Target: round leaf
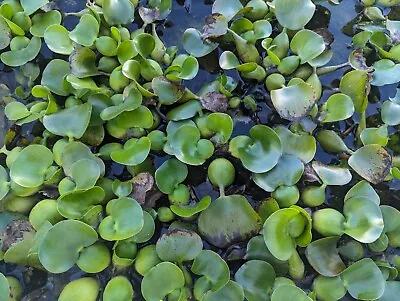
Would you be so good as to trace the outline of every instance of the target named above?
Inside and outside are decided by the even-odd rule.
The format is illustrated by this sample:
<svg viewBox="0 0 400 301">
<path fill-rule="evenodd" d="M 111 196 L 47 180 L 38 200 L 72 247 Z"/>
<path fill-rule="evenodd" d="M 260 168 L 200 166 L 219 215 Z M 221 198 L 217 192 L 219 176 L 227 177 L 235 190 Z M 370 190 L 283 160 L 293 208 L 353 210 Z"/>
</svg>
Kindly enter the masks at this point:
<svg viewBox="0 0 400 301">
<path fill-rule="evenodd" d="M 62 110 L 56 113 L 49 115 L 45 115 L 43 118 L 43 124 L 48 131 L 56 135 L 63 136 L 71 137 L 78 139 L 82 137 L 86 130 L 89 124 L 91 113 L 92 107 L 90 103 L 85 103 L 85 104 L 73 106 Z"/>
<path fill-rule="evenodd" d="M 4 52 L 0 55 L 1 60 L 4 64 L 12 67 L 16 67 L 24 65 L 30 61 L 36 58 L 40 51 L 41 47 L 41 38 L 33 36 L 27 45 L 27 46 L 21 49 Z"/>
<path fill-rule="evenodd" d="M 174 229 L 162 235 L 158 240 L 156 246 L 157 253 L 161 260 L 165 261 L 178 262 L 190 261 L 196 258 L 196 257 L 201 251 L 203 247 L 202 241 L 199 235 L 195 232 L 182 229 Z"/>
<path fill-rule="evenodd" d="M 275 14 L 278 21 L 282 26 L 292 30 L 296 30 L 300 29 L 306 25 L 310 21 L 314 14 L 316 8 L 311 0 L 283 0 L 275 2 Z"/>
<path fill-rule="evenodd" d="M 357 299 L 362 300 L 374 300 L 380 298 L 384 294 L 385 286 L 385 281 L 383 277 L 381 272 L 372 259 L 368 258 L 364 258 L 348 267 L 341 275 L 341 277 L 347 289 L 351 296 Z"/>
<path fill-rule="evenodd" d="M 271 96 L 273 104 L 275 108 L 281 117 L 288 120 L 294 120 L 299 119 L 304 117 L 311 111 L 315 104 L 317 100 L 313 90 L 312 86 L 306 83 L 302 82 L 301 83 L 287 87 L 282 88 L 271 91 Z"/>
<path fill-rule="evenodd" d="M 157 301 L 162 300 L 166 296 L 175 290 L 179 289 L 184 287 L 185 281 L 184 276 L 182 271 L 179 267 L 172 263 L 167 262 L 163 262 L 158 264 L 147 272 L 144 277 L 142 281 L 141 287 L 142 295 L 146 301 Z"/>
<path fill-rule="evenodd" d="M 264 300 L 268 299 L 270 292 L 271 291 L 275 281 L 275 272 L 273 268 L 269 263 L 259 260 L 250 260 L 241 266 L 235 274 L 235 281 L 243 287 L 244 291 L 245 298 L 249 301 L 253 301 Z"/>
<path fill-rule="evenodd" d="M 355 152 L 354 152 L 348 161 L 349 166 L 362 177 L 368 181 L 374 184 L 378 184 L 384 180 L 390 169 L 392 160 L 391 156 L 384 148 L 379 145 L 372 144 L 362 147 Z"/>
<path fill-rule="evenodd" d="M 136 200 L 125 197 L 117 199 L 113 202 L 108 203 L 107 210 L 110 215 L 103 219 L 99 226 L 99 232 L 101 237 L 106 240 L 110 241 L 117 240 L 121 240 L 129 238 L 139 233 L 142 228 L 144 223 L 143 216 L 143 212 L 141 207 Z"/>
<path fill-rule="evenodd" d="M 171 194 L 179 184 L 183 182 L 186 178 L 188 174 L 188 169 L 186 165 L 176 159 L 170 159 L 165 162 L 156 170 L 155 177 L 157 186 L 162 193 L 167 194 Z"/>
<path fill-rule="evenodd" d="M 89 14 L 84 14 L 80 19 L 79 23 L 76 26 L 69 34 L 69 38 L 76 43 L 86 47 L 92 46 L 96 39 L 98 35 L 99 31 L 99 24 L 97 20 L 93 15 Z"/>
<path fill-rule="evenodd" d="M 45 69 L 44 69 L 41 81 L 41 85 L 45 86 L 52 92 L 58 95 L 64 96 L 68 96 L 70 94 L 65 84 L 65 76 L 71 73 L 69 65 L 66 61 L 58 59 L 54 59 L 48 63 Z"/>
<path fill-rule="evenodd" d="M 183 37 L 183 46 L 188 53 L 196 57 L 202 57 L 210 53 L 215 50 L 218 46 L 218 44 L 216 43 L 212 43 L 205 41 L 201 38 L 201 33 L 197 30 L 193 28 L 189 28 L 184 32 Z"/>
<path fill-rule="evenodd" d="M 304 169 L 304 164 L 298 159 L 294 156 L 288 155 L 283 155 L 279 160 L 276 166 L 271 170 L 265 173 L 259 174 L 253 174 L 252 177 L 255 183 L 260 187 L 266 191 L 271 192 L 275 191 L 279 186 L 292 186 L 296 184 L 300 179 L 303 173 Z"/>
<path fill-rule="evenodd" d="M 131 282 L 126 277 L 122 276 L 116 276 L 111 279 L 107 284 L 104 290 L 103 296 L 103 300 L 106 301 L 112 301 L 116 300 L 125 301 L 130 301 L 133 299 L 134 293 Z"/>
<path fill-rule="evenodd" d="M 139 139 L 133 138 L 127 141 L 124 146 L 123 150 L 116 150 L 111 153 L 112 160 L 118 163 L 131 166 L 137 165 L 143 162 L 147 157 L 150 151 L 151 144 L 150 139 L 146 137 L 143 137 Z"/>
<path fill-rule="evenodd" d="M 216 246 L 223 248 L 235 242 L 243 241 L 252 236 L 260 230 L 262 223 L 261 219 L 248 202 L 245 197 L 238 195 L 232 195 L 228 196 L 223 196 L 217 199 L 205 210 L 200 215 L 198 221 L 199 232 L 204 236 L 207 241 Z"/>
<path fill-rule="evenodd" d="M 12 181 L 21 186 L 29 188 L 32 187 L 37 187 L 43 184 L 45 177 L 46 172 L 48 168 L 52 165 L 53 161 L 53 155 L 51 151 L 44 146 L 40 145 L 30 145 L 25 148 L 20 152 L 10 168 L 10 177 Z"/>
<path fill-rule="evenodd" d="M 243 289 L 239 284 L 235 282 L 230 280 L 224 287 L 219 290 L 214 292 L 212 291 L 208 291 L 201 300 L 208 301 L 230 300 L 232 301 L 240 301 L 244 300 L 244 293 Z"/>
<path fill-rule="evenodd" d="M 243 165 L 249 170 L 255 173 L 261 173 L 269 171 L 277 164 L 282 153 L 282 144 L 278 135 L 269 127 L 262 125 L 255 125 L 250 131 L 251 138 L 246 136 L 238 136 L 232 139 L 229 146 L 230 153 L 241 160 Z"/>
<path fill-rule="evenodd" d="M 320 55 L 325 49 L 325 45 L 323 37 L 315 32 L 310 30 L 305 29 L 296 33 L 292 39 L 290 45 L 292 52 L 298 56 L 301 60 L 301 64 L 307 63 Z"/>
<path fill-rule="evenodd" d="M 339 93 L 331 96 L 327 101 L 321 108 L 323 112 L 322 119 L 322 123 L 334 122 L 347 119 L 351 117 L 354 113 L 354 106 L 351 98 L 345 94 Z"/>
<path fill-rule="evenodd" d="M 48 271 L 52 273 L 63 273 L 71 268 L 79 258 L 79 254 L 83 248 L 87 247 L 95 243 L 98 238 L 96 231 L 91 227 L 83 222 L 72 220 L 66 220 L 58 223 L 49 230 L 45 235 L 39 249 L 39 258 L 41 263 L 45 268 Z"/>
<path fill-rule="evenodd" d="M 192 265 L 191 270 L 194 274 L 204 276 L 211 284 L 211 291 L 217 291 L 224 287 L 228 283 L 230 276 L 229 268 L 226 262 L 216 253 L 210 250 L 202 250 L 195 259 Z"/>
<path fill-rule="evenodd" d="M 321 275 L 328 277 L 333 277 L 339 275 L 346 267 L 339 255 L 337 248 L 337 243 L 340 237 L 328 237 L 317 240 L 313 242 L 308 245 L 306 251 L 306 255 L 307 259 L 312 267 Z"/>
<path fill-rule="evenodd" d="M 51 10 L 44 13 L 39 13 L 35 14 L 32 18 L 32 22 L 33 24 L 30 28 L 30 33 L 34 36 L 40 37 L 44 37 L 44 34 L 47 28 L 52 25 L 58 25 L 61 23 L 62 17 L 60 12 L 56 10 Z"/>
<path fill-rule="evenodd" d="M 71 40 L 69 37 L 69 33 L 67 29 L 63 26 L 58 24 L 48 26 L 44 33 L 44 39 L 48 48 L 52 51 L 56 53 L 65 55 L 69 55 L 73 52 L 74 48 Z"/>
<path fill-rule="evenodd" d="M 312 166 L 315 171 L 319 177 L 325 185 L 335 185 L 340 186 L 348 184 L 351 181 L 352 177 L 351 173 L 348 169 L 337 166 L 331 165 L 325 165 L 317 161 L 313 161 Z"/>
</svg>

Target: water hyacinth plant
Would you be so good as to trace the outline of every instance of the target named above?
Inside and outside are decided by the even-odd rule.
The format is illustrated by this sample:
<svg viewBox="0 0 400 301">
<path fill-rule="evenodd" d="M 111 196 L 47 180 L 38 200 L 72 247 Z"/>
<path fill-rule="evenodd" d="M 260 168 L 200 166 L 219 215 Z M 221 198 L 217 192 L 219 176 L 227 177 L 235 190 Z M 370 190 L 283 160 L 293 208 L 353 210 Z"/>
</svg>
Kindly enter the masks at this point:
<svg viewBox="0 0 400 301">
<path fill-rule="evenodd" d="M 155 0 L 92 0 L 77 2 L 72 10 L 68 1 L 46 0 L 5 0 L 0 3 L 0 92 L 3 142 L 0 151 L 0 300 L 119 301 L 137 300 L 202 301 L 306 301 L 365 300 L 396 301 L 400 293 L 400 211 L 396 203 L 400 176 L 400 0 L 214 0 L 209 6 L 189 1 Z M 181 34 L 172 26 L 188 15 L 197 23 L 184 24 Z M 349 20 L 340 33 L 335 22 L 342 17 Z M 205 19 L 197 20 L 197 12 Z"/>
</svg>

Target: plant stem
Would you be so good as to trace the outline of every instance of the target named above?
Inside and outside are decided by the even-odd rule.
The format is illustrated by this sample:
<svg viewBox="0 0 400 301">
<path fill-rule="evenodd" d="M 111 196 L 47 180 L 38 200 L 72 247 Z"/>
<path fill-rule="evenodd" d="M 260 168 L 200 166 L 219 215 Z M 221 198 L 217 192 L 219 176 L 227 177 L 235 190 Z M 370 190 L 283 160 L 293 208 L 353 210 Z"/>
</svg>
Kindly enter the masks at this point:
<svg viewBox="0 0 400 301">
<path fill-rule="evenodd" d="M 220 185 L 219 188 L 220 197 L 224 197 L 225 195 L 225 193 L 224 186 Z"/>
</svg>

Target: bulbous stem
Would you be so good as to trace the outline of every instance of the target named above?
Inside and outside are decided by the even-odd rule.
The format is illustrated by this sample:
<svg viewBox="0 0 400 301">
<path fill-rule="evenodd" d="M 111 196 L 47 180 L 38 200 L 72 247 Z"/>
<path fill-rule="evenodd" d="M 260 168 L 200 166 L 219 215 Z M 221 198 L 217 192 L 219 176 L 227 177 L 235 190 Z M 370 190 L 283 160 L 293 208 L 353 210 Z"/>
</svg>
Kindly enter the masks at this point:
<svg viewBox="0 0 400 301">
<path fill-rule="evenodd" d="M 302 279 L 304 275 L 305 269 L 305 268 L 304 264 L 299 255 L 296 249 L 294 249 L 293 252 L 293 254 L 288 261 L 289 265 L 289 275 L 295 279 Z"/>
</svg>

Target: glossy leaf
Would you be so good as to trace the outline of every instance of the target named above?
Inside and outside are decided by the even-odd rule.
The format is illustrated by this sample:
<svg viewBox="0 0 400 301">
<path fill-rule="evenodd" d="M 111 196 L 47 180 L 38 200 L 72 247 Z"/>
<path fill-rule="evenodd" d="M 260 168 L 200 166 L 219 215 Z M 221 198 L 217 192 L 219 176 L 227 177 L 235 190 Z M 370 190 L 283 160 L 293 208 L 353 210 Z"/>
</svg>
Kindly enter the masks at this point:
<svg viewBox="0 0 400 301">
<path fill-rule="evenodd" d="M 210 250 L 202 250 L 195 259 L 192 265 L 191 270 L 194 274 L 198 275 L 203 276 L 211 283 L 211 291 L 217 291 L 224 287 L 228 283 L 230 276 L 229 268 L 226 262 L 216 253 Z"/>
<path fill-rule="evenodd" d="M 103 300 L 106 301 L 111 301 L 115 300 L 128 301 L 132 300 L 134 295 L 134 291 L 130 282 L 127 277 L 121 276 L 116 276 L 111 279 L 107 284 L 104 290 L 103 296 Z"/>
<path fill-rule="evenodd" d="M 1 60 L 4 64 L 12 67 L 16 67 L 24 65 L 30 61 L 36 58 L 40 51 L 41 47 L 41 39 L 34 36 L 24 48 L 18 50 L 14 50 L 3 52 L 0 56 Z"/>
<path fill-rule="evenodd" d="M 127 197 L 123 197 L 107 204 L 107 211 L 110 215 L 104 218 L 100 224 L 99 229 L 100 236 L 104 239 L 109 241 L 116 240 L 121 240 L 126 239 L 135 235 L 140 232 L 142 228 L 144 223 L 143 216 L 143 212 L 141 207 L 136 200 Z"/>
<path fill-rule="evenodd" d="M 368 75 L 365 71 L 359 70 L 354 70 L 344 75 L 340 82 L 340 91 L 344 94 L 348 95 L 352 100 L 355 108 L 355 112 L 360 113 L 364 111 L 368 103 L 367 96 L 369 89 L 369 80 Z"/>
<path fill-rule="evenodd" d="M 277 164 L 282 153 L 282 144 L 277 134 L 269 127 L 261 125 L 256 125 L 250 131 L 251 138 L 246 136 L 238 136 L 232 139 L 229 146 L 229 151 L 234 157 L 239 158 L 247 169 L 255 173 L 261 173 L 269 171 Z"/>
<path fill-rule="evenodd" d="M 319 177 L 325 185 L 335 185 L 340 186 L 348 184 L 351 181 L 352 177 L 351 173 L 348 169 L 337 166 L 331 165 L 325 165 L 317 161 L 313 161 L 315 162 L 312 162 L 312 166 L 315 171 Z"/>
<path fill-rule="evenodd" d="M 12 181 L 21 186 L 29 188 L 36 187 L 42 185 L 45 179 L 45 175 L 48 168 L 52 165 L 53 161 L 53 155 L 49 149 L 44 146 L 40 145 L 30 145 L 25 148 L 20 152 L 10 168 L 10 177 Z"/>
<path fill-rule="evenodd" d="M 322 112 L 322 123 L 334 122 L 347 119 L 351 117 L 354 113 L 354 106 L 351 98 L 345 94 L 339 93 L 333 95 L 325 102 L 321 108 Z"/>
<path fill-rule="evenodd" d="M 302 175 L 304 170 L 304 166 L 302 162 L 294 156 L 288 155 L 283 155 L 280 159 L 275 167 L 271 170 L 265 173 L 259 174 L 253 174 L 252 177 L 255 183 L 260 187 L 266 191 L 271 192 L 276 190 L 280 186 L 292 186 L 296 184 L 300 179 Z"/>
<path fill-rule="evenodd" d="M 104 0 L 102 4 L 103 12 L 105 20 L 109 25 L 119 25 L 130 24 L 134 20 L 134 16 L 135 8 L 132 2 L 128 0 Z"/>
<path fill-rule="evenodd" d="M 21 0 L 21 5 L 24 10 L 25 14 L 28 16 L 32 14 L 39 9 L 48 3 L 48 0 L 37 0 L 33 1 L 29 0 Z"/>
<path fill-rule="evenodd" d="M 299 119 L 307 115 L 311 110 L 314 106 L 317 100 L 314 94 L 313 89 L 310 84 L 304 83 L 300 83 L 298 84 L 271 91 L 271 96 L 273 104 L 275 108 L 281 117 L 288 120 L 294 120 Z"/>
<path fill-rule="evenodd" d="M 315 241 L 308 245 L 306 251 L 306 256 L 309 262 L 314 269 L 321 275 L 328 277 L 333 277 L 339 275 L 346 267 L 339 255 L 337 248 L 337 243 L 340 237 L 327 237 Z"/>
<path fill-rule="evenodd" d="M 94 244 L 98 238 L 96 231 L 85 223 L 73 220 L 68 220 L 59 222 L 48 231 L 43 239 L 42 243 L 39 248 L 39 258 L 42 265 L 49 271 L 53 273 L 62 273 L 70 269 L 75 263 L 78 260 L 80 251 L 84 248 Z"/>
<path fill-rule="evenodd" d="M 44 33 L 44 39 L 48 48 L 52 51 L 56 53 L 65 55 L 69 55 L 73 52 L 74 48 L 71 40 L 69 37 L 69 33 L 67 29 L 61 25 L 57 24 L 48 26 Z"/>
<path fill-rule="evenodd" d="M 260 230 L 261 226 L 261 219 L 243 196 L 235 195 L 228 196 L 223 196 L 212 202 L 210 206 L 200 214 L 198 222 L 199 231 L 204 236 L 207 241 L 216 246 L 220 247 L 224 247 L 232 243 L 242 241 L 252 236 Z"/>
<path fill-rule="evenodd" d="M 172 263 L 167 262 L 163 262 L 158 264 L 148 271 L 145 275 L 142 281 L 141 287 L 142 295 L 146 301 L 157 301 L 162 300 L 166 296 L 175 290 L 183 287 L 185 283 L 184 276 L 182 271 L 179 267 Z"/>
<path fill-rule="evenodd" d="M 211 42 L 203 41 L 201 37 L 201 33 L 197 30 L 193 28 L 189 28 L 184 32 L 183 37 L 183 46 L 184 48 L 187 52 L 195 57 L 202 57 L 210 53 L 215 50 L 218 46 L 217 42 L 216 44 Z"/>
<path fill-rule="evenodd" d="M 351 296 L 357 299 L 362 300 L 374 300 L 380 298 L 384 294 L 385 286 L 385 281 L 379 269 L 371 258 L 364 258 L 348 267 L 341 275 L 341 277 L 347 289 Z"/>
<path fill-rule="evenodd" d="M 158 240 L 156 246 L 157 253 L 160 258 L 164 261 L 179 262 L 189 261 L 195 259 L 196 257 L 201 251 L 203 247 L 203 244 L 200 237 L 196 232 L 180 229 L 175 229 L 169 231 L 161 236 Z"/>
<path fill-rule="evenodd" d="M 35 36 L 42 37 L 44 37 L 44 34 L 47 28 L 52 25 L 58 25 L 61 23 L 62 17 L 60 12 L 56 10 L 51 10 L 44 13 L 40 13 L 36 14 L 32 17 L 32 23 L 33 23 L 30 29 L 31 34 Z"/>
<path fill-rule="evenodd" d="M 379 145 L 374 144 L 370 144 L 363 147 L 357 150 L 350 158 L 348 162 L 350 167 L 361 176 L 368 181 L 375 184 L 382 182 L 388 173 L 391 165 L 392 159 L 390 155 L 384 148 Z"/>
<path fill-rule="evenodd" d="M 179 184 L 185 180 L 188 174 L 188 169 L 186 165 L 176 159 L 169 159 L 160 166 L 155 173 L 155 177 L 157 185 L 161 192 L 165 194 L 171 194 Z"/>
<path fill-rule="evenodd" d="M 315 6 L 311 0 L 283 0 L 275 2 L 275 13 L 278 21 L 282 26 L 292 30 L 296 30 L 300 29 L 306 25 L 311 19 L 314 14 L 315 10 Z"/>
<path fill-rule="evenodd" d="M 127 141 L 124 146 L 123 150 L 116 150 L 111 153 L 112 160 L 118 163 L 126 165 L 137 165 L 143 162 L 147 157 L 149 153 L 151 144 L 150 139 L 146 137 L 143 137 L 139 139 L 133 138 Z"/>
<path fill-rule="evenodd" d="M 252 301 L 269 299 L 268 298 L 271 290 L 275 281 L 275 272 L 273 268 L 269 263 L 259 260 L 250 260 L 241 266 L 235 274 L 235 281 L 243 287 L 245 296 L 247 300 Z"/>
<path fill-rule="evenodd" d="M 73 137 L 78 139 L 82 137 L 86 130 L 89 124 L 91 113 L 92 107 L 90 103 L 79 105 L 64 109 L 56 113 L 49 115 L 44 116 L 43 120 L 43 124 L 47 130 L 56 135 L 62 136 Z"/>
<path fill-rule="evenodd" d="M 301 60 L 301 64 L 306 63 L 314 59 L 320 55 L 325 49 L 325 44 L 322 36 L 321 36 L 315 32 L 310 30 L 305 29 L 296 33 L 292 39 L 290 45 L 290 47 L 294 54 L 298 55 Z"/>
</svg>

